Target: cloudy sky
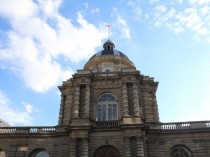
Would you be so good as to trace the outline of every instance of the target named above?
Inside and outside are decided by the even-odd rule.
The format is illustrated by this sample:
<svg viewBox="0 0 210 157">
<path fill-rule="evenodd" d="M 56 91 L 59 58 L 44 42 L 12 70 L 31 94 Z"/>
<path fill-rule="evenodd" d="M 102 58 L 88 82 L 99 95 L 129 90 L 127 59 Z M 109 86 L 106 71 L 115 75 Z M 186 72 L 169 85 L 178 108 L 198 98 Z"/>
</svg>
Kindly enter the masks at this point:
<svg viewBox="0 0 210 157">
<path fill-rule="evenodd" d="M 86 1 L 81 0 L 0 0 L 0 117 L 12 125 L 22 126 L 33 125 L 57 125 L 60 100 L 60 93 L 57 86 L 62 84 L 62 81 L 68 79 L 78 69 L 82 69 L 84 65 L 93 54 L 102 49 L 102 45 L 107 39 L 107 24 L 111 25 L 110 35 L 110 39 L 114 42 L 117 49 L 125 53 L 134 63 L 141 73 L 155 78 L 159 83 L 157 94 L 159 109 L 160 120 L 163 122 L 184 121 L 205 120 L 210 120 L 210 116 L 209 112 L 210 108 L 210 0 L 120 0 L 116 1 L 110 0 L 103 1 L 91 0 Z"/>
</svg>

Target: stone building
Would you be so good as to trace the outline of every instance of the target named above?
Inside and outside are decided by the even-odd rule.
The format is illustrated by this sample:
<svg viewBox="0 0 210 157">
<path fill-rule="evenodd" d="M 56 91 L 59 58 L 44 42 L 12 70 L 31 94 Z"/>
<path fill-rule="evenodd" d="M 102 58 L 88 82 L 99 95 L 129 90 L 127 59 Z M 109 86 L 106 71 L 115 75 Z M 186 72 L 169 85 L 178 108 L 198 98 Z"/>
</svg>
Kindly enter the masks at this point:
<svg viewBox="0 0 210 157">
<path fill-rule="evenodd" d="M 158 83 L 151 77 L 142 75 L 125 54 L 117 50 L 112 42 L 109 40 L 103 44 L 103 49 L 91 57 L 82 70 L 78 70 L 69 80 L 63 82 L 59 89 L 61 92 L 61 99 L 58 124 L 57 126 L 35 127 L 0 127 L 0 157 L 82 157 L 210 157 L 210 121 L 188 122 L 162 123 L 159 120 L 158 108 L 156 98 L 156 94 Z"/>
</svg>

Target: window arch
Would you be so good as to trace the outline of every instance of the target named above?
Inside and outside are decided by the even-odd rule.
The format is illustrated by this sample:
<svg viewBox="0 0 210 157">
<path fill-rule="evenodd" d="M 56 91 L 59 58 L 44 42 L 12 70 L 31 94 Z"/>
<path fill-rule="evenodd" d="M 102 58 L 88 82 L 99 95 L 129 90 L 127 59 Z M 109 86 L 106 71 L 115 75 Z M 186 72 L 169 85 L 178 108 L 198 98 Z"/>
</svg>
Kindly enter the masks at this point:
<svg viewBox="0 0 210 157">
<path fill-rule="evenodd" d="M 97 112 L 96 121 L 106 121 L 117 120 L 118 117 L 117 112 L 117 101 L 114 95 L 113 95 L 109 93 L 105 93 L 103 94 L 98 97 L 97 104 Z"/>
<path fill-rule="evenodd" d="M 38 149 L 34 150 L 31 154 L 30 157 L 49 157 L 49 156 L 48 152 L 43 149 Z"/>
<path fill-rule="evenodd" d="M 0 150 L 0 157 L 6 157 L 6 153 L 1 149 Z"/>
<path fill-rule="evenodd" d="M 171 149 L 170 156 L 171 157 L 192 157 L 192 155 L 188 149 L 186 147 L 182 146 L 175 146 Z"/>
</svg>

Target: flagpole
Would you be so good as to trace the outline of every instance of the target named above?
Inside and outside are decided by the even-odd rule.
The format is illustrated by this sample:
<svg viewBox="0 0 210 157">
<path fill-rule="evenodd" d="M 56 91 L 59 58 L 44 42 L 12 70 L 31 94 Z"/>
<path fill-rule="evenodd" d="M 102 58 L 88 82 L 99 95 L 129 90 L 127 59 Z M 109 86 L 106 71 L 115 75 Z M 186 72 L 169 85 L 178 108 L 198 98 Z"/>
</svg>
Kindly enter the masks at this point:
<svg viewBox="0 0 210 157">
<path fill-rule="evenodd" d="M 108 35 L 108 39 L 109 41 L 110 33 L 110 25 L 108 23 L 106 26 L 108 30 L 107 29 L 108 33 L 107 31 Z"/>
</svg>

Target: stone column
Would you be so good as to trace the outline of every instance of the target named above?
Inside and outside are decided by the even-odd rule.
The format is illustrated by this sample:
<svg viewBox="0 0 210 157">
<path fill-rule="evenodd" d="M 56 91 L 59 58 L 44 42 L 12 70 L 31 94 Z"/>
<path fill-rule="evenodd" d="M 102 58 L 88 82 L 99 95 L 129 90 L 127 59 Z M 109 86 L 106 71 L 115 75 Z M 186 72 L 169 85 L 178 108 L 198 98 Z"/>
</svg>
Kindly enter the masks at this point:
<svg viewBox="0 0 210 157">
<path fill-rule="evenodd" d="M 73 118 L 79 118 L 79 109 L 80 95 L 80 87 L 78 84 L 75 89 L 74 101 L 74 105 Z"/>
<path fill-rule="evenodd" d="M 131 157 L 131 150 L 130 137 L 125 137 L 125 157 Z"/>
<path fill-rule="evenodd" d="M 144 150 L 143 141 L 143 137 L 136 137 L 136 141 L 137 153 L 137 157 L 144 157 Z"/>
<path fill-rule="evenodd" d="M 123 97 L 122 102 L 123 100 L 123 116 L 128 116 L 129 114 L 128 105 L 128 101 L 127 88 L 126 83 L 123 83 L 123 87 L 122 91 Z"/>
<path fill-rule="evenodd" d="M 88 147 L 88 138 L 83 138 L 82 141 L 82 148 L 81 152 L 82 150 L 81 155 L 83 157 L 88 157 L 89 153 L 87 152 L 89 152 Z"/>
<path fill-rule="evenodd" d="M 77 157 L 77 139 L 71 139 L 70 144 L 70 157 Z"/>
<path fill-rule="evenodd" d="M 89 118 L 90 104 L 90 86 L 88 83 L 86 86 L 85 100 L 84 113 L 85 113 L 84 117 L 87 118 Z"/>
<path fill-rule="evenodd" d="M 133 83 L 133 95 L 134 109 L 134 115 L 136 116 L 140 116 L 140 112 L 139 97 L 137 83 Z"/>
</svg>

